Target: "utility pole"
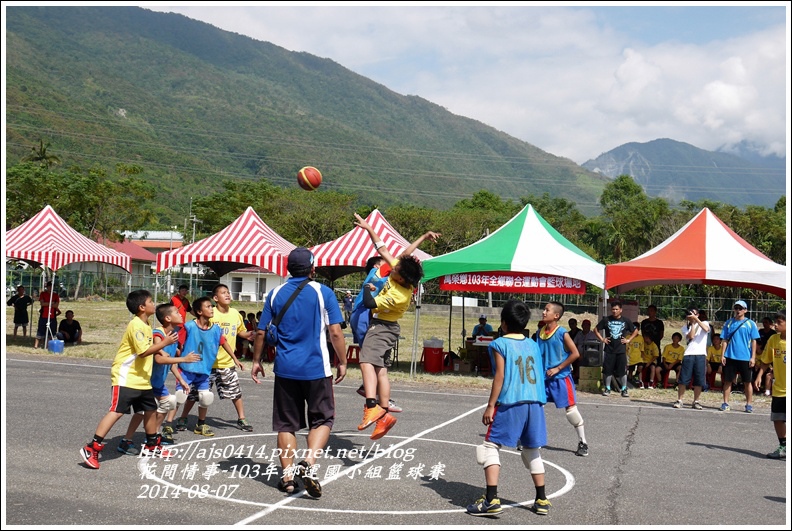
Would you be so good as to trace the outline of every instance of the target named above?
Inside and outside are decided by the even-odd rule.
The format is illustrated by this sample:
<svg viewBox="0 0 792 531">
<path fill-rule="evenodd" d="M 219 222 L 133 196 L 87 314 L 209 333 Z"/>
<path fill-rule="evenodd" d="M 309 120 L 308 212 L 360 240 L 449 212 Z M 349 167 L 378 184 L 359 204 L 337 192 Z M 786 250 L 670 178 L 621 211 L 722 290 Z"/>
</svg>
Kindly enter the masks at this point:
<svg viewBox="0 0 792 531">
<path fill-rule="evenodd" d="M 196 224 L 203 223 L 196 216 L 191 213 L 190 216 L 189 221 L 191 221 L 193 225 L 192 232 L 192 236 L 191 243 L 195 243 Z M 194 262 L 191 262 L 190 277 L 189 283 L 190 287 L 190 294 L 195 298 L 193 293 L 193 273 L 195 266 Z"/>
</svg>

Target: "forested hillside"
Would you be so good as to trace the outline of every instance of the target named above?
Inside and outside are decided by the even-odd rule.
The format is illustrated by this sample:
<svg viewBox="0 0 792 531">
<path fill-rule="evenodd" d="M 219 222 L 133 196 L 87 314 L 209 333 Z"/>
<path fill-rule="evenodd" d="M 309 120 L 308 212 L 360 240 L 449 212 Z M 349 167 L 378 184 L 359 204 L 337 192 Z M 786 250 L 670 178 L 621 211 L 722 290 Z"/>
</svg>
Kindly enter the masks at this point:
<svg viewBox="0 0 792 531">
<path fill-rule="evenodd" d="M 155 13 L 137 7 L 7 7 L 7 33 L 7 166 L 15 165 L 43 139 L 65 167 L 91 168 L 99 165 L 111 176 L 117 164 L 142 168 L 138 176 L 156 187 L 150 206 L 164 225 L 181 221 L 188 214 L 190 199 L 219 191 L 224 180 L 248 183 L 265 180 L 280 186 L 295 187 L 295 174 L 300 167 L 313 164 L 325 173 L 323 189 L 352 193 L 360 204 L 407 204 L 445 208 L 483 188 L 505 199 L 545 193 L 574 202 L 582 212 L 597 213 L 599 197 L 608 179 L 471 119 L 457 116 L 420 97 L 400 95 L 327 59 L 289 51 L 174 14 Z"/>
</svg>

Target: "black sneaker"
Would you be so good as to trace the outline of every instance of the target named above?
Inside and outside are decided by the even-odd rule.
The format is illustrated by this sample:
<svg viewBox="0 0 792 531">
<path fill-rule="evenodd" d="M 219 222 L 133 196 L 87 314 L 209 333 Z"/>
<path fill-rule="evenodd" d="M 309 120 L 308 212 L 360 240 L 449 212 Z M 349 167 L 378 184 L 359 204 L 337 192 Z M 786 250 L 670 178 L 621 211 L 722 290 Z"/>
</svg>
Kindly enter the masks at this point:
<svg viewBox="0 0 792 531">
<path fill-rule="evenodd" d="M 133 441 L 125 439 L 122 439 L 119 444 L 117 448 L 117 452 L 127 455 L 131 455 L 135 456 L 140 454 L 140 449 L 136 447 Z"/>
<path fill-rule="evenodd" d="M 248 422 L 246 418 L 242 418 L 244 419 L 239 419 L 237 422 L 237 428 L 243 431 L 250 432 L 254 431 L 252 425 Z"/>
<path fill-rule="evenodd" d="M 589 455 L 589 449 L 587 444 L 580 441 L 578 445 L 577 451 L 574 453 L 578 456 L 584 456 L 584 457 Z"/>
<path fill-rule="evenodd" d="M 611 392 L 609 387 L 606 387 L 602 392 L 602 396 L 609 396 Z"/>
<path fill-rule="evenodd" d="M 629 397 L 629 396 L 627 388 L 625 388 L 621 390 L 621 396 L 624 397 Z"/>
</svg>

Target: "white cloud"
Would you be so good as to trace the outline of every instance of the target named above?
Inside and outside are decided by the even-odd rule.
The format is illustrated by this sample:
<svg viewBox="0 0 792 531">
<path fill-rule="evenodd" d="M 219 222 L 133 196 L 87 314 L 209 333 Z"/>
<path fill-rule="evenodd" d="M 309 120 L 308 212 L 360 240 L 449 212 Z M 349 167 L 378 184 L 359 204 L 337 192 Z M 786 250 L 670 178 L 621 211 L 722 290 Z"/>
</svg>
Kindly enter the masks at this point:
<svg viewBox="0 0 792 531">
<path fill-rule="evenodd" d="M 626 142 L 671 138 L 709 150 L 748 139 L 779 155 L 786 155 L 788 41 L 784 24 L 736 37 L 725 31 L 717 41 L 690 43 L 677 41 L 674 24 L 667 27 L 668 38 L 649 45 L 631 36 L 628 28 L 613 28 L 602 24 L 602 13 L 589 8 L 526 7 L 277 7 L 189 7 L 167 8 L 230 30 L 290 49 L 326 57 L 401 94 L 418 95 L 460 115 L 476 119 L 549 152 L 581 163 Z"/>
</svg>

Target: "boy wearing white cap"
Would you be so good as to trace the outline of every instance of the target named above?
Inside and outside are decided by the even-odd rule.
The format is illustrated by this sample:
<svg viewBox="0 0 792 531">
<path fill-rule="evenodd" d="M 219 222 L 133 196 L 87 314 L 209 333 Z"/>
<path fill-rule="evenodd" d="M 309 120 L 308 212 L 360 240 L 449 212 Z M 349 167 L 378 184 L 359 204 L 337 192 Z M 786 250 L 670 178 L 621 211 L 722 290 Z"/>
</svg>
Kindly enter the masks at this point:
<svg viewBox="0 0 792 531">
<path fill-rule="evenodd" d="M 744 390 L 746 399 L 745 412 L 753 413 L 752 402 L 753 389 L 752 369 L 755 365 L 757 341 L 760 337 L 758 328 L 755 322 L 746 317 L 747 305 L 744 300 L 737 300 L 733 307 L 733 317 L 725 322 L 720 336 L 722 340 L 723 390 L 723 401 L 720 411 L 730 411 L 729 401 L 732 385 L 738 373 L 744 384 Z"/>
</svg>

